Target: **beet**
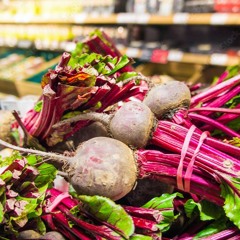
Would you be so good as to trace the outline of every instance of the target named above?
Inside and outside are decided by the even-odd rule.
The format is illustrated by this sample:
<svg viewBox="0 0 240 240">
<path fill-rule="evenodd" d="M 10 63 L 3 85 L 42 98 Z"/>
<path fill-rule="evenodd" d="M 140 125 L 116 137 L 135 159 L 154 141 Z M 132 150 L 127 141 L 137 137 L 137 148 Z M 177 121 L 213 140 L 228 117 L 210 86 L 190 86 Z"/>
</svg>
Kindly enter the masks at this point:
<svg viewBox="0 0 240 240">
<path fill-rule="evenodd" d="M 51 232 L 47 232 L 43 237 L 43 238 L 40 239 L 49 240 L 64 240 L 66 239 L 62 236 L 63 235 L 55 231 L 49 231 Z"/>
<path fill-rule="evenodd" d="M 95 137 L 79 145 L 73 157 L 69 157 L 59 154 L 53 153 L 49 153 L 31 149 L 27 149 L 11 145 L 1 140 L 0 143 L 1 144 L 22 152 L 36 154 L 41 156 L 54 163 L 63 165 L 63 169 L 68 175 L 70 182 L 78 194 L 95 195 L 99 195 L 108 197 L 114 200 L 117 200 L 121 198 L 131 191 L 135 184 L 137 176 L 137 168 L 133 153 L 129 147 L 120 141 L 111 138 L 103 137 Z"/>
<path fill-rule="evenodd" d="M 133 146 L 139 148 L 146 146 L 149 140 L 152 131 L 154 126 L 154 119 L 155 121 L 154 115 L 150 109 L 145 105 L 140 102 L 128 102 L 121 107 L 114 115 L 109 124 L 110 133 L 112 137 L 121 141 L 128 145 Z"/>
<path fill-rule="evenodd" d="M 168 81 L 158 85 L 154 86 L 148 93 L 143 102 L 145 104 L 148 106 L 158 119 L 162 119 L 163 118 L 167 115 L 171 115 L 177 110 L 180 108 L 189 108 L 191 100 L 191 94 L 189 89 L 185 83 L 179 81 L 171 80 L 173 81 Z"/>
<path fill-rule="evenodd" d="M 34 239 L 41 239 L 41 235 L 37 232 L 33 230 L 26 230 L 21 232 L 20 232 L 18 236 L 18 238 L 19 240 L 22 239 L 28 239 L 28 240 L 32 239 L 36 240 Z"/>
</svg>

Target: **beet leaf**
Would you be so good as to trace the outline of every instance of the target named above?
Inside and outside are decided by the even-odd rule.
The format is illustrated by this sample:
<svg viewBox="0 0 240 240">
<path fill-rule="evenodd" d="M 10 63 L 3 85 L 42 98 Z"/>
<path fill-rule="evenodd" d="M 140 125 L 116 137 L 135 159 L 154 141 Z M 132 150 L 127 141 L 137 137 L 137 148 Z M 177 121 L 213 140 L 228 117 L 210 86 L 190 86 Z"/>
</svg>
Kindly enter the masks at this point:
<svg viewBox="0 0 240 240">
<path fill-rule="evenodd" d="M 240 197 L 235 194 L 230 186 L 223 180 L 221 186 L 221 194 L 224 199 L 225 199 L 225 203 L 223 207 L 225 211 L 226 216 L 239 228 L 240 228 L 240 217 L 239 213 L 240 205 Z M 240 187 L 239 189 L 240 184 L 240 180 L 239 178 L 235 178 L 231 180 L 235 188 L 237 188 L 239 192 L 240 191 Z"/>
<path fill-rule="evenodd" d="M 149 236 L 137 234 L 135 234 L 129 238 L 131 239 L 129 240 L 152 240 L 153 238 Z"/>
<path fill-rule="evenodd" d="M 174 193 L 172 194 L 164 193 L 166 194 L 162 194 L 160 197 L 156 197 L 151 200 L 142 206 L 144 208 L 155 209 L 160 210 L 164 218 L 163 219 L 160 223 L 157 224 L 158 228 L 163 232 L 167 231 L 170 227 L 172 223 L 179 215 L 175 215 L 174 210 L 174 199 L 178 197 L 182 198 L 183 197 L 182 194 L 178 193 Z"/>
<path fill-rule="evenodd" d="M 102 222 L 107 222 L 109 227 L 114 226 L 114 230 L 120 234 L 127 238 L 130 236 L 134 233 L 134 226 L 132 218 L 129 216 L 121 205 L 117 205 L 116 203 L 109 199 L 104 197 L 98 196 L 79 196 L 80 201 L 84 203 L 83 207 L 89 212 Z"/>
<path fill-rule="evenodd" d="M 214 220 L 218 219 L 224 216 L 224 212 L 223 208 L 217 205 L 206 200 L 202 200 L 201 202 L 196 202 L 192 199 L 189 199 L 184 205 L 184 209 L 187 217 L 190 218 L 191 218 L 196 214 L 196 210 L 198 212 L 197 214 L 199 215 L 201 220 L 203 221 Z"/>
<path fill-rule="evenodd" d="M 203 229 L 196 234 L 193 239 L 195 239 L 204 238 L 220 232 L 228 227 L 228 223 L 226 219 L 227 218 L 221 218 L 213 222 L 208 225 Z M 213 237 L 212 239 L 214 239 Z"/>
</svg>

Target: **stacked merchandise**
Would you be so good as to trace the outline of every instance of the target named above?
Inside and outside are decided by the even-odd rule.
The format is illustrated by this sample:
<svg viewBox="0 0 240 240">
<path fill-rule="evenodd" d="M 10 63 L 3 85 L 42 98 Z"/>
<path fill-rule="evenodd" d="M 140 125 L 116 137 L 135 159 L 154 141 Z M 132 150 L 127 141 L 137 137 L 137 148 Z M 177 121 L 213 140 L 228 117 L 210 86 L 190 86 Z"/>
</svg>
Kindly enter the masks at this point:
<svg viewBox="0 0 240 240">
<path fill-rule="evenodd" d="M 240 67 L 236 66 L 229 68 L 208 87 L 199 84 L 189 86 L 176 80 L 150 79 L 134 69 L 132 59 L 120 53 L 109 36 L 100 31 L 94 31 L 84 42 L 79 42 L 72 53 L 64 52 L 57 66 L 43 75 L 41 83 L 42 93 L 34 105 L 27 113 L 21 114 L 16 111 L 0 111 L 0 144 L 13 150 L 7 158 L 0 156 L 0 236 L 4 239 L 51 239 L 118 240 L 122 239 L 137 240 L 153 240 L 157 239 L 170 240 L 203 239 L 240 239 L 239 211 L 240 207 L 240 150 L 239 146 L 240 138 L 239 111 Z"/>
</svg>

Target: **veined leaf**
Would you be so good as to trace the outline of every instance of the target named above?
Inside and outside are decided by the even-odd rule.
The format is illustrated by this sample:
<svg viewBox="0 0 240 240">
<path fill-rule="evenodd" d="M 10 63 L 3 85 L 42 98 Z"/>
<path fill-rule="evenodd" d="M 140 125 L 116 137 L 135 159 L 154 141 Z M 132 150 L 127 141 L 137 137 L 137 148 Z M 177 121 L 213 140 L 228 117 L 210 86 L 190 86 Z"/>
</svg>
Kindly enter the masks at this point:
<svg viewBox="0 0 240 240">
<path fill-rule="evenodd" d="M 54 180 L 56 176 L 57 170 L 53 165 L 47 163 L 43 163 L 37 168 L 39 172 L 39 174 L 35 180 L 35 183 L 38 188 L 39 188 L 46 185 L 46 184 L 51 185 Z"/>
<path fill-rule="evenodd" d="M 39 157 L 35 155 L 28 155 L 26 158 L 29 165 L 33 166 L 34 165 L 38 162 Z"/>
<path fill-rule="evenodd" d="M 114 230 L 119 229 L 118 233 L 127 238 L 133 234 L 134 232 L 134 224 L 132 219 L 121 206 L 117 204 L 113 201 L 105 197 L 99 196 L 88 196 L 82 195 L 78 198 L 84 203 L 84 207 L 92 214 L 97 218 L 102 221 L 104 221 L 114 226 Z"/>
<path fill-rule="evenodd" d="M 117 78 L 117 82 L 120 82 L 132 77 L 136 76 L 139 74 L 136 72 L 125 72 L 123 73 Z"/>
<path fill-rule="evenodd" d="M 227 140 L 226 142 L 237 147 L 240 147 L 240 138 L 236 137 L 234 137 L 230 140 Z"/>
<path fill-rule="evenodd" d="M 36 112 L 40 112 L 42 110 L 43 102 L 41 99 L 40 101 L 39 101 L 35 104 L 34 109 Z"/>
<path fill-rule="evenodd" d="M 134 234 L 134 235 L 130 237 L 130 240 L 152 240 L 152 237 L 138 234 Z"/>
<path fill-rule="evenodd" d="M 157 223 L 157 225 L 162 232 L 163 232 L 167 231 L 170 227 L 172 223 L 172 222 L 179 216 L 174 214 L 174 209 L 173 202 L 174 198 L 179 197 L 183 198 L 183 195 L 179 193 L 175 193 L 171 194 L 165 193 L 167 194 L 163 194 L 159 197 L 156 197 L 151 200 L 142 206 L 142 207 L 147 208 L 160 210 L 164 218 L 158 225 Z"/>
<path fill-rule="evenodd" d="M 0 163 L 0 167 L 8 166 L 9 165 L 13 163 L 14 160 L 15 162 L 15 160 L 20 158 L 21 160 L 22 156 L 18 151 L 13 151 L 13 154 L 12 152 L 11 156 L 4 158 L 5 159 L 0 158 L 1 162 Z"/>
<path fill-rule="evenodd" d="M 205 228 L 196 234 L 196 236 L 192 239 L 196 240 L 200 238 L 201 238 L 205 237 L 210 236 L 219 232 L 225 229 L 226 229 L 228 224 L 227 223 L 228 221 L 226 217 L 223 217 L 219 219 L 210 224 Z"/>
<path fill-rule="evenodd" d="M 240 200 L 239 196 L 235 193 L 233 191 L 225 181 L 223 179 L 221 186 L 221 195 L 225 200 L 223 208 L 224 208 L 226 216 L 239 228 L 240 228 L 240 216 L 239 212 L 240 208 Z M 232 178 L 231 180 L 233 184 L 240 193 L 240 179 Z"/>
<path fill-rule="evenodd" d="M 124 67 L 130 63 L 131 63 L 131 60 L 125 55 L 124 55 L 120 57 L 112 57 L 108 55 L 107 56 L 103 56 L 99 54 L 95 53 L 84 53 L 78 56 L 72 56 L 70 61 L 68 65 L 72 67 L 73 68 L 77 68 L 82 71 L 85 72 L 85 68 L 87 73 L 89 71 L 87 70 L 90 66 L 96 69 L 99 76 L 101 74 L 107 75 L 111 75 L 113 74 Z"/>
<path fill-rule="evenodd" d="M 1 202 L 0 203 L 0 224 L 1 224 L 4 218 L 4 208 Z"/>
<path fill-rule="evenodd" d="M 215 220 L 220 218 L 225 215 L 222 207 L 218 206 L 215 204 L 204 200 L 198 203 L 196 203 L 193 199 L 189 199 L 184 205 L 184 209 L 186 213 L 187 217 L 192 218 L 194 214 L 195 214 L 199 215 L 201 220 L 204 221 L 212 220 L 215 219 Z"/>
</svg>

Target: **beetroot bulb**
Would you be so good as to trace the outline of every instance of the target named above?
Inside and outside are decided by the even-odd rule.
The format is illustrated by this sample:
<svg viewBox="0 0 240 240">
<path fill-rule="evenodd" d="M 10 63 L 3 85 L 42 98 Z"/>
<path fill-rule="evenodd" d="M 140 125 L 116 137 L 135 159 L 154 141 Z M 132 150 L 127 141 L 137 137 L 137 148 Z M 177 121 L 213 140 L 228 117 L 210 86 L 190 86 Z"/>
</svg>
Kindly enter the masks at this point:
<svg viewBox="0 0 240 240">
<path fill-rule="evenodd" d="M 69 181 L 72 185 L 78 194 L 97 195 L 108 197 L 114 200 L 120 199 L 129 193 L 134 187 L 138 179 L 148 178 L 158 180 L 176 187 L 178 185 L 177 181 L 178 167 L 180 163 L 181 156 L 178 154 L 166 154 L 156 150 L 146 150 L 142 149 L 133 151 L 126 145 L 118 140 L 106 137 L 95 137 L 79 145 L 74 156 L 70 157 L 54 153 L 48 153 L 36 150 L 19 147 L 10 144 L 0 140 L 0 144 L 25 153 L 29 153 L 39 155 L 46 159 L 58 164 L 61 163 L 64 165 L 63 169 L 67 174 Z M 191 176 L 191 184 L 186 191 L 202 197 L 219 205 L 223 205 L 223 200 L 220 194 L 220 188 L 219 184 L 214 177 L 197 166 L 193 166 L 193 170 Z M 186 157 L 186 161 L 183 165 L 183 176 L 187 170 L 190 159 Z"/>
<path fill-rule="evenodd" d="M 144 148 L 148 145 L 154 145 L 165 151 L 172 153 L 180 154 L 181 156 L 178 169 L 177 180 L 178 188 L 185 191 L 182 176 L 183 165 L 187 158 L 190 159 L 185 178 L 189 179 L 192 173 L 192 168 L 194 165 L 209 173 L 216 179 L 220 178 L 232 184 L 231 179 L 239 177 L 240 169 L 240 149 L 229 144 L 213 140 L 213 138 L 209 138 L 207 132 L 195 131 L 198 130 L 193 124 L 189 129 L 185 127 L 172 122 L 161 120 L 157 120 L 151 110 L 144 104 L 140 102 L 127 102 L 113 115 L 89 113 L 80 115 L 62 122 L 58 124 L 69 124 L 73 121 L 77 121 L 85 119 L 89 119 L 101 122 L 106 125 L 109 132 L 109 136 L 121 141 L 130 146 L 137 148 Z M 239 194 L 238 190 L 234 188 L 237 194 Z M 189 180 L 187 180 L 188 184 L 189 186 Z"/>
</svg>

